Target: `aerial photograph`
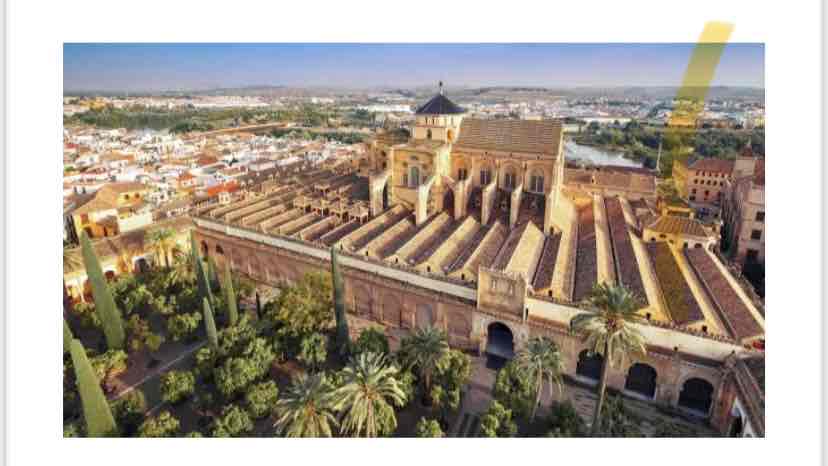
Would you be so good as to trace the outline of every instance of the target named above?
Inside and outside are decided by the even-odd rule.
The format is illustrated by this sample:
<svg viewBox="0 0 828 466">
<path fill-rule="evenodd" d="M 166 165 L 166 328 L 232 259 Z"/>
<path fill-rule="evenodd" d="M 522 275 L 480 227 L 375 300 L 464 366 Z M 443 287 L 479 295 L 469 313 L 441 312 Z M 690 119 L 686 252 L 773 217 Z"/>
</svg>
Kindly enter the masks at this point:
<svg viewBox="0 0 828 466">
<path fill-rule="evenodd" d="M 765 44 L 749 43 L 67 43 L 62 44 L 63 324 L 63 437 L 443 437 L 765 437 Z"/>
</svg>

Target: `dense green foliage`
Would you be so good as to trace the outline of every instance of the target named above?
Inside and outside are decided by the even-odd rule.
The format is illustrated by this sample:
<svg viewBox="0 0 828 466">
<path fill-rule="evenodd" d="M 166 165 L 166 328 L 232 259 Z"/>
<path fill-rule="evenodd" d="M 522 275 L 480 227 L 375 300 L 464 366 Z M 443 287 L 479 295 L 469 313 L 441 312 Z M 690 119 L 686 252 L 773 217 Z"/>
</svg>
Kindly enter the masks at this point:
<svg viewBox="0 0 828 466">
<path fill-rule="evenodd" d="M 488 410 L 481 416 L 480 425 L 480 435 L 483 437 L 514 437 L 517 433 L 517 426 L 512 417 L 512 410 L 505 407 L 495 399 L 490 405 Z"/>
<path fill-rule="evenodd" d="M 189 313 L 179 314 L 171 316 L 167 321 L 167 329 L 173 341 L 188 340 L 195 340 L 195 333 L 198 329 L 202 318 L 202 314 L 198 312 L 191 312 Z"/>
<path fill-rule="evenodd" d="M 600 146 L 609 149 L 624 151 L 635 159 L 644 160 L 647 166 L 654 167 L 660 140 L 662 144 L 662 155 L 661 166 L 667 169 L 668 173 L 674 156 L 680 148 L 690 148 L 694 154 L 702 157 L 733 158 L 750 142 L 754 153 L 764 154 L 764 128 L 758 128 L 751 131 L 744 131 L 721 129 L 703 129 L 692 131 L 673 131 L 662 127 L 644 126 L 634 120 L 624 125 L 601 126 L 596 123 L 586 126 L 583 131 L 574 136 L 577 143 Z"/>
<path fill-rule="evenodd" d="M 245 410 L 235 404 L 231 404 L 223 409 L 220 416 L 215 419 L 212 429 L 212 433 L 214 437 L 239 437 L 252 431 L 253 429 L 253 423 L 248 414 Z"/>
<path fill-rule="evenodd" d="M 85 349 L 78 339 L 72 341 L 70 350 L 75 373 L 76 382 L 82 403 L 87 435 L 91 437 L 109 436 L 116 435 L 118 431 L 109 405 L 100 386 L 97 378 L 87 357 Z"/>
<path fill-rule="evenodd" d="M 180 421 L 172 415 L 169 411 L 164 410 L 154 417 L 148 419 L 142 423 L 138 430 L 140 437 L 174 437 L 178 434 L 180 427 Z"/>
<path fill-rule="evenodd" d="M 182 402 L 191 396 L 195 390 L 195 378 L 193 373 L 189 371 L 184 371 L 172 370 L 165 373 L 161 378 L 161 392 L 163 401 L 168 403 L 175 404 Z"/>
<path fill-rule="evenodd" d="M 329 328 L 333 322 L 332 301 L 332 282 L 330 274 L 317 272 L 307 274 L 297 282 L 282 289 L 278 298 L 265 306 L 266 317 L 279 328 L 279 334 L 288 337 L 298 339 L 315 332 L 323 332 Z"/>
<path fill-rule="evenodd" d="M 371 352 L 383 354 L 388 354 L 390 351 L 389 342 L 383 331 L 375 327 L 371 327 L 362 331 L 357 339 L 352 346 L 351 351 L 355 356 L 364 352 Z"/>
<path fill-rule="evenodd" d="M 269 415 L 274 412 L 279 392 L 275 382 L 271 380 L 252 385 L 248 390 L 245 396 L 245 400 L 249 411 L 253 418 L 258 419 Z"/>
<path fill-rule="evenodd" d="M 91 357 L 90 362 L 94 372 L 99 381 L 104 381 L 112 377 L 125 371 L 127 367 L 128 355 L 122 350 L 109 350 L 99 355 Z"/>
<path fill-rule="evenodd" d="M 140 351 L 145 348 L 152 352 L 157 351 L 166 339 L 164 337 L 151 331 L 150 325 L 148 321 L 137 314 L 133 314 L 127 321 L 127 339 L 129 349 L 133 351 Z"/>
<path fill-rule="evenodd" d="M 573 404 L 567 400 L 566 402 L 553 404 L 545 421 L 548 429 L 547 436 L 552 437 L 584 437 L 587 433 L 587 425 L 577 412 Z"/>
<path fill-rule="evenodd" d="M 215 369 L 214 375 L 216 386 L 225 397 L 231 397 L 246 390 L 249 385 L 265 376 L 278 356 L 272 344 L 260 337 L 250 341 L 238 357 L 230 357 L 220 366 Z"/>
<path fill-rule="evenodd" d="M 511 361 L 497 372 L 493 393 L 493 398 L 497 401 L 504 407 L 508 409 L 517 417 L 522 418 L 528 416 L 531 412 L 536 394 L 536 389 L 535 380 L 530 377 L 525 371 L 522 371 L 515 361 Z"/>
<path fill-rule="evenodd" d="M 102 324 L 108 347 L 112 349 L 125 349 L 125 334 L 122 317 L 116 306 L 113 296 L 108 287 L 98 259 L 86 233 L 82 231 L 81 238 L 82 255 L 85 267 L 91 285 L 96 311 Z"/>
<path fill-rule="evenodd" d="M 298 360 L 303 363 L 307 367 L 314 371 L 325 362 L 327 355 L 327 338 L 323 335 L 319 333 L 313 333 L 301 339 L 300 347 L 300 351 L 298 355 Z"/>
<path fill-rule="evenodd" d="M 441 419 L 446 421 L 449 413 L 458 410 L 460 406 L 462 391 L 468 381 L 471 374 L 471 360 L 469 356 L 457 350 L 451 349 L 442 356 L 435 364 L 433 386 L 431 392 L 431 397 L 435 407 L 439 410 Z"/>
<path fill-rule="evenodd" d="M 415 433 L 416 437 L 421 438 L 441 438 L 445 436 L 438 421 L 428 419 L 424 417 L 417 422 Z"/>
<path fill-rule="evenodd" d="M 133 434 L 139 427 L 144 420 L 144 413 L 146 410 L 146 401 L 143 392 L 138 389 L 134 389 L 117 400 L 111 403 L 110 407 L 117 424 L 120 428 L 122 434 L 128 436 Z"/>
</svg>

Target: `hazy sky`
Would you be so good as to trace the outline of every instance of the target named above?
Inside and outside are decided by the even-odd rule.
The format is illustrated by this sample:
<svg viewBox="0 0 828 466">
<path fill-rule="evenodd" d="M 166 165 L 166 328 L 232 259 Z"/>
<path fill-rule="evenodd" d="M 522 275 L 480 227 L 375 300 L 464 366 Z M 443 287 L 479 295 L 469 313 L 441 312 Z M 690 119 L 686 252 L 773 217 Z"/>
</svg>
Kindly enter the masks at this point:
<svg viewBox="0 0 828 466">
<path fill-rule="evenodd" d="M 350 87 L 391 86 L 406 87 L 432 85 L 441 79 L 449 86 L 525 85 L 530 86 L 680 86 L 694 44 L 64 44 L 64 90 L 130 91 L 192 89 L 257 85 L 316 86 Z M 712 85 L 764 87 L 764 44 L 729 44 L 725 48 Z"/>
</svg>

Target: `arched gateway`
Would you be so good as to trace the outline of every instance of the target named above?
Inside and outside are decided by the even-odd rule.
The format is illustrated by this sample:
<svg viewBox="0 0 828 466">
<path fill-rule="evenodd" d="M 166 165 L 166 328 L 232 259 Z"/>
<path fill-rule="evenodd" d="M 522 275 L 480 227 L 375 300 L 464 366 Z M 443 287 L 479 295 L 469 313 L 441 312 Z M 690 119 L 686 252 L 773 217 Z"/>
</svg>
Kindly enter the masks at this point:
<svg viewBox="0 0 828 466">
<path fill-rule="evenodd" d="M 705 380 L 698 378 L 690 378 L 683 384 L 679 398 L 678 405 L 689 410 L 705 416 L 707 415 L 711 407 L 714 388 L 712 384 Z"/>
<path fill-rule="evenodd" d="M 505 324 L 498 322 L 494 322 L 488 326 L 486 352 L 489 355 L 504 359 L 510 359 L 514 357 L 514 338 L 511 330 Z"/>
</svg>

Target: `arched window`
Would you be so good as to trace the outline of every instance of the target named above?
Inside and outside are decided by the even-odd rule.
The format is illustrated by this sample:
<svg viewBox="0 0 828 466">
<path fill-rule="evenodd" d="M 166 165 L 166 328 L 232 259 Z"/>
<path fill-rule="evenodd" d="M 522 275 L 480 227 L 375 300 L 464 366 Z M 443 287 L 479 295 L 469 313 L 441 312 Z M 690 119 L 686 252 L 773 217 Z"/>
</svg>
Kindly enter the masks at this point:
<svg viewBox="0 0 828 466">
<path fill-rule="evenodd" d="M 530 191 L 538 193 L 544 193 L 544 177 L 542 172 L 537 171 L 532 173 L 530 177 L 529 190 Z"/>
<path fill-rule="evenodd" d="M 414 188 L 418 187 L 420 184 L 420 172 L 418 166 L 412 166 L 409 171 L 409 187 Z"/>
<path fill-rule="evenodd" d="M 202 254 L 205 258 L 209 256 L 209 248 L 206 242 L 202 240 L 201 244 Z"/>
<path fill-rule="evenodd" d="M 712 384 L 705 380 L 700 378 L 691 378 L 683 383 L 678 402 L 679 406 L 706 416 L 709 412 L 712 401 L 714 388 Z"/>
<path fill-rule="evenodd" d="M 653 367 L 643 363 L 636 363 L 631 366 L 628 372 L 625 386 L 625 390 L 644 396 L 651 399 L 655 397 L 657 373 Z"/>
<path fill-rule="evenodd" d="M 220 255 L 224 255 L 224 253 L 223 249 L 220 245 L 216 245 L 215 250 L 216 248 L 216 253 Z"/>
<path fill-rule="evenodd" d="M 465 168 L 459 168 L 458 171 L 458 181 L 460 181 L 465 180 L 468 176 L 468 170 Z"/>
<path fill-rule="evenodd" d="M 427 132 L 426 136 L 428 140 L 432 139 L 432 133 L 431 129 L 428 129 Z"/>
<path fill-rule="evenodd" d="M 592 353 L 588 350 L 584 350 L 580 352 L 576 368 L 576 375 L 592 380 L 596 381 L 600 379 L 601 372 L 601 368 L 603 361 L 603 355 L 596 353 Z"/>
<path fill-rule="evenodd" d="M 510 170 L 505 173 L 504 178 L 503 188 L 511 190 L 515 188 L 516 184 L 516 176 L 514 172 Z"/>
<path fill-rule="evenodd" d="M 481 169 L 480 176 L 480 182 L 483 186 L 487 185 L 491 182 L 492 178 L 490 169 Z"/>
</svg>

